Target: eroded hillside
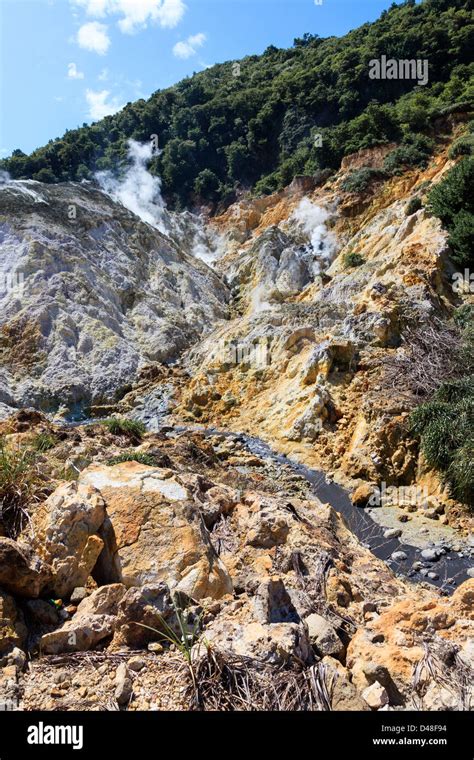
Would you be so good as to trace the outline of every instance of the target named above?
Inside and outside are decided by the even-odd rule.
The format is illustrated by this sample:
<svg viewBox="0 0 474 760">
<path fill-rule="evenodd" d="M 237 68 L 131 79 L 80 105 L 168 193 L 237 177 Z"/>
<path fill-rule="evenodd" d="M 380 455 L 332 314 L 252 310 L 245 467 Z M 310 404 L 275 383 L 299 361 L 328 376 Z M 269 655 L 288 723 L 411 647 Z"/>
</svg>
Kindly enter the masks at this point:
<svg viewBox="0 0 474 760">
<path fill-rule="evenodd" d="M 0 700 L 9 710 L 128 709 L 468 710 L 472 707 L 474 598 L 472 524 L 466 504 L 453 500 L 437 474 L 427 467 L 407 423 L 420 373 L 409 374 L 405 358 L 415 334 L 442 353 L 453 312 L 473 299 L 454 290 L 447 234 L 425 207 L 428 191 L 454 166 L 447 150 L 463 128 L 455 119 L 426 170 L 409 168 L 390 178 L 381 169 L 390 145 L 346 158 L 338 173 L 297 179 L 284 192 L 263 198 L 246 198 L 209 222 L 224 254 L 210 266 L 192 255 L 187 214 L 169 235 L 142 221 L 89 183 L 47 186 L 34 182 L 10 182 L 0 187 L 3 261 L 25 276 L 2 299 L 0 350 L 2 420 L 0 427 Z M 354 179 L 362 169 L 365 187 L 354 192 Z M 379 505 L 370 500 L 392 488 Z M 71 206 L 78 211 L 74 222 L 66 215 Z M 430 353 L 415 355 L 415 367 Z"/>
<path fill-rule="evenodd" d="M 234 295 L 234 317 L 216 330 L 187 355 L 184 363 L 192 378 L 176 413 L 188 420 L 252 433 L 272 442 L 279 450 L 332 473 L 337 479 L 356 487 L 362 481 L 400 485 L 416 484 L 426 489 L 439 509 L 436 518 L 472 530 L 470 518 L 447 495 L 424 463 L 405 422 L 413 404 L 403 371 L 393 372 L 413 333 L 424 332 L 442 347 L 442 326 L 462 303 L 472 302 L 472 295 L 455 292 L 446 231 L 424 208 L 428 192 L 455 163 L 447 157 L 448 147 L 438 152 L 426 170 L 411 170 L 388 180 L 374 180 L 365 193 L 348 193 L 343 189 L 348 177 L 362 166 L 380 169 L 390 147 L 362 152 L 346 159 L 340 171 L 321 186 L 309 191 L 304 179 L 296 180 L 285 192 L 259 200 L 239 203 L 214 222 L 229 238 L 230 251 L 218 264 Z M 309 261 L 304 243 L 315 233 L 321 250 L 314 246 Z M 316 223 L 305 232 L 305 215 L 311 203 Z M 409 212 L 414 198 L 420 199 L 418 211 Z"/>
</svg>

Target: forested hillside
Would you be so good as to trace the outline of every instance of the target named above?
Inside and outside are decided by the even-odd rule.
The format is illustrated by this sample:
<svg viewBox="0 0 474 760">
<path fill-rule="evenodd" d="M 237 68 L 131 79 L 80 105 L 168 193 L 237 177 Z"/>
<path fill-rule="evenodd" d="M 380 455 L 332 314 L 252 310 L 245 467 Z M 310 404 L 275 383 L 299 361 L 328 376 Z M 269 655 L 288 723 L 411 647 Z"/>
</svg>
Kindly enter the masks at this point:
<svg viewBox="0 0 474 760">
<path fill-rule="evenodd" d="M 471 0 L 426 0 L 418 5 L 411 0 L 386 10 L 374 24 L 367 23 L 343 37 L 322 39 L 308 32 L 289 49 L 267 48 L 264 54 L 216 65 L 148 98 L 127 105 L 122 111 L 95 124 L 70 131 L 27 156 L 19 149 L 0 164 L 15 178 L 32 178 L 47 182 L 87 179 L 94 170 L 116 169 L 126 154 L 126 140 L 149 140 L 151 134 L 158 134 L 160 150 L 149 169 L 162 177 L 164 196 L 178 207 L 199 201 L 230 202 L 238 189 L 250 189 L 263 194 L 287 185 L 296 174 L 337 167 L 344 154 L 396 140 L 402 146 L 389 160 L 387 168 L 393 173 L 401 165 L 423 163 L 430 153 L 434 118 L 474 99 L 473 73 L 474 25 Z M 369 61 L 383 55 L 397 59 L 427 59 L 429 66 L 429 82 L 424 86 L 411 79 L 369 79 Z"/>
</svg>

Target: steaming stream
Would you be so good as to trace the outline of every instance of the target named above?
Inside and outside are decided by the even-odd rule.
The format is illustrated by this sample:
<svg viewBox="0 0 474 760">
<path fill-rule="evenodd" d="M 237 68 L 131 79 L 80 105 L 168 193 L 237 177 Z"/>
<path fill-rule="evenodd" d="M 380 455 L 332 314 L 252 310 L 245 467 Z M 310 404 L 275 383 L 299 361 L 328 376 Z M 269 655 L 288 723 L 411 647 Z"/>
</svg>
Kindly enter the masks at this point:
<svg viewBox="0 0 474 760">
<path fill-rule="evenodd" d="M 343 518 L 350 531 L 377 557 L 387 563 L 395 574 L 403 575 L 413 582 L 426 582 L 436 586 L 450 593 L 468 578 L 468 571 L 472 566 L 472 560 L 467 557 L 459 557 L 456 552 L 447 551 L 434 563 L 423 563 L 435 570 L 439 577 L 436 581 L 412 569 L 412 564 L 420 559 L 421 549 L 412 545 L 400 542 L 398 538 L 387 539 L 383 536 L 385 528 L 376 523 L 366 511 L 353 505 L 347 491 L 341 486 L 327 480 L 324 472 L 313 469 L 295 461 L 285 455 L 276 453 L 270 446 L 259 438 L 240 433 L 234 433 L 211 428 L 206 429 L 175 426 L 170 434 L 183 433 L 189 430 L 196 430 L 207 436 L 222 435 L 243 443 L 249 452 L 278 465 L 286 465 L 310 484 L 312 493 L 323 503 L 329 503 Z M 392 559 L 392 553 L 402 551 L 407 555 L 407 559 L 399 562 Z"/>
</svg>

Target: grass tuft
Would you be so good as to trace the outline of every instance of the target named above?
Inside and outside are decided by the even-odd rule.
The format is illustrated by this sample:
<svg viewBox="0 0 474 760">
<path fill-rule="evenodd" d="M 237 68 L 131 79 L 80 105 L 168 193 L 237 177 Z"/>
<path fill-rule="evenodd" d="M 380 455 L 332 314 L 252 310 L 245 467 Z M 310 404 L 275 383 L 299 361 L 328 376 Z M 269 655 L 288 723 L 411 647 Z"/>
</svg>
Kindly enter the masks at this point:
<svg viewBox="0 0 474 760">
<path fill-rule="evenodd" d="M 24 528 L 29 519 L 28 508 L 37 498 L 41 483 L 34 452 L 23 448 L 8 448 L 4 439 L 0 437 L 0 522 L 7 536 L 15 539 Z"/>
<path fill-rule="evenodd" d="M 124 436 L 132 440 L 141 441 L 146 431 L 146 428 L 143 422 L 124 418 L 112 417 L 103 421 L 103 424 L 111 434 L 119 436 Z"/>
</svg>

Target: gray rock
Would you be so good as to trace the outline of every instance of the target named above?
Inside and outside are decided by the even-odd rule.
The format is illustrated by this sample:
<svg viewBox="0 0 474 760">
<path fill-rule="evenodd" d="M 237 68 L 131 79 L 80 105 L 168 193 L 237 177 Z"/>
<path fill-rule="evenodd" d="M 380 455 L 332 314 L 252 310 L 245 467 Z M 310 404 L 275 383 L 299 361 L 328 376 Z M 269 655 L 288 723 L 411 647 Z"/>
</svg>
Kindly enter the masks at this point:
<svg viewBox="0 0 474 760">
<path fill-rule="evenodd" d="M 15 666 L 20 673 L 23 670 L 25 666 L 27 658 L 25 652 L 17 647 L 14 647 L 10 653 L 4 657 L 0 659 L 0 668 L 11 666 Z"/>
<path fill-rule="evenodd" d="M 140 588 L 129 588 L 119 603 L 116 627 L 116 635 L 119 643 L 136 648 L 145 647 L 151 641 L 161 640 L 163 632 L 168 633 L 168 630 L 164 629 L 164 623 L 179 632 L 175 611 L 167 584 L 160 583 L 155 586 L 144 586 Z"/>
<path fill-rule="evenodd" d="M 313 644 L 321 656 L 327 656 L 340 657 L 344 654 L 345 648 L 335 629 L 325 618 L 318 614 L 312 612 L 305 620 L 308 629 L 308 633 L 311 644 Z"/>
<path fill-rule="evenodd" d="M 138 656 L 134 656 L 127 663 L 129 670 L 136 672 L 138 672 L 143 669 L 146 665 L 146 659 L 142 657 Z"/>
<path fill-rule="evenodd" d="M 72 592 L 70 598 L 70 603 L 77 606 L 80 602 L 87 598 L 88 594 L 86 588 L 82 587 L 76 587 Z"/>
<path fill-rule="evenodd" d="M 262 623 L 299 622 L 299 616 L 281 579 L 272 579 L 272 578 L 260 584 L 257 590 L 254 600 L 254 608 L 257 619 Z"/>
<path fill-rule="evenodd" d="M 114 695 L 117 702 L 121 707 L 129 703 L 133 692 L 133 686 L 130 673 L 126 663 L 121 663 L 117 669 L 115 679 L 115 693 Z"/>
<path fill-rule="evenodd" d="M 402 535 L 402 530 L 400 529 L 393 528 L 385 531 L 383 535 L 385 539 L 388 539 L 397 538 Z"/>
<path fill-rule="evenodd" d="M 422 551 L 421 554 L 422 559 L 431 562 L 435 562 L 438 560 L 439 556 L 438 550 L 433 548 L 427 548 Z"/>
<path fill-rule="evenodd" d="M 389 698 L 386 690 L 377 680 L 362 692 L 362 696 L 372 710 L 378 710 L 389 704 Z"/>
<path fill-rule="evenodd" d="M 401 551 L 396 551 L 392 553 L 391 557 L 394 561 L 399 562 L 404 561 L 407 559 L 407 555 L 405 552 Z"/>
</svg>

